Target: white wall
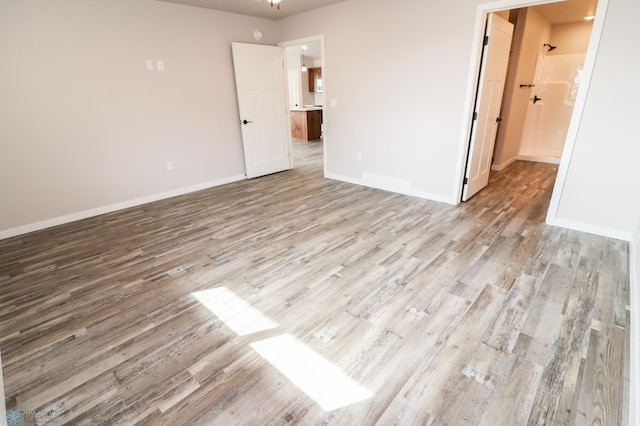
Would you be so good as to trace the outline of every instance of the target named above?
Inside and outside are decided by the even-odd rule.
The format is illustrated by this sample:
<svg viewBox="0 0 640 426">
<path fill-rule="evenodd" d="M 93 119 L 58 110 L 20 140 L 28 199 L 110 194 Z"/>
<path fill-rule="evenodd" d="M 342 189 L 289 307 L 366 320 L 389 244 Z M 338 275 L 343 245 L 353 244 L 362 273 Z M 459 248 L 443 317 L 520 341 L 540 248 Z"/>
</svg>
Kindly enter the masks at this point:
<svg viewBox="0 0 640 426">
<path fill-rule="evenodd" d="M 407 182 L 414 193 L 452 202 L 459 197 L 452 192 L 460 138 L 460 130 L 468 71 L 475 9 L 468 0 L 462 6 L 440 1 L 405 0 L 392 2 L 377 0 L 352 0 L 280 21 L 284 41 L 320 34 L 325 36 L 325 67 L 322 72 L 325 83 L 325 128 L 327 135 L 328 175 L 352 181 L 361 181 L 365 173 L 398 183 L 401 188 Z M 331 99 L 337 100 L 338 107 L 331 107 Z M 357 160 L 357 153 L 362 153 L 362 161 Z"/>
<path fill-rule="evenodd" d="M 636 0 L 610 0 L 596 61 L 576 142 L 565 182 L 564 190 L 560 197 L 557 216 L 553 222 L 561 225 L 626 239 L 633 233 L 640 218 L 640 199 L 637 188 L 640 177 L 638 162 L 640 155 L 640 137 L 636 123 L 640 114 L 640 85 L 636 84 L 640 67 L 640 50 L 636 45 L 640 37 L 640 27 L 637 23 L 637 18 L 640 14 L 640 3 Z"/>
<path fill-rule="evenodd" d="M 231 41 L 252 42 L 255 28 L 263 31 L 265 44 L 276 44 L 276 24 L 272 21 L 149 0 L 32 0 L 4 1 L 0 2 L 0 144 L 0 238 L 51 224 L 152 198 L 158 194 L 165 195 L 242 178 L 244 166 L 230 47 Z M 165 71 L 146 71 L 145 59 L 164 60 Z M 166 161 L 173 161 L 174 171 L 168 172 Z"/>
</svg>

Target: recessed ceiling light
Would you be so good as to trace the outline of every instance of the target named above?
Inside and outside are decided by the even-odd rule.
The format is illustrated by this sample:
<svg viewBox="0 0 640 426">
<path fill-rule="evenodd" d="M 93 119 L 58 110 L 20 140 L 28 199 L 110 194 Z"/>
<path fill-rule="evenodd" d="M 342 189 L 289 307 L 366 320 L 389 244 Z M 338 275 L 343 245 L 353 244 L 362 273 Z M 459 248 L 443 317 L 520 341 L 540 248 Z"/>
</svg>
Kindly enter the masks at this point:
<svg viewBox="0 0 640 426">
<path fill-rule="evenodd" d="M 595 18 L 595 16 L 591 15 L 587 16 L 585 16 L 584 19 L 588 21 L 594 20 Z"/>
</svg>

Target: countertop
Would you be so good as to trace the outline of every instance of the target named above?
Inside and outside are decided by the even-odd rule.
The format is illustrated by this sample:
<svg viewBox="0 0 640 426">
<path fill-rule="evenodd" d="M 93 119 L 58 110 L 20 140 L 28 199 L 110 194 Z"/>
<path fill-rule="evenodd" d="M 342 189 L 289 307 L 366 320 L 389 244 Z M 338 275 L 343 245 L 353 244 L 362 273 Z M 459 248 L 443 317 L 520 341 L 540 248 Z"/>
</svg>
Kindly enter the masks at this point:
<svg viewBox="0 0 640 426">
<path fill-rule="evenodd" d="M 301 106 L 303 107 L 297 107 L 289 109 L 292 111 L 312 111 L 321 110 L 324 108 L 320 106 Z"/>
</svg>

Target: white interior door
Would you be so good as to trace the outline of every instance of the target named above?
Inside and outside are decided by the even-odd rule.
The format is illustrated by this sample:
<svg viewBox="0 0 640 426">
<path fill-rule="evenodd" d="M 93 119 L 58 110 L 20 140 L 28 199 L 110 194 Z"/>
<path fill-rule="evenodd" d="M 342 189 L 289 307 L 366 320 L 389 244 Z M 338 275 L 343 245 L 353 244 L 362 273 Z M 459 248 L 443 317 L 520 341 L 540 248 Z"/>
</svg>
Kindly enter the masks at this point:
<svg viewBox="0 0 640 426">
<path fill-rule="evenodd" d="M 470 139 L 470 144 L 462 196 L 462 201 L 465 201 L 485 187 L 488 183 L 504 88 L 513 31 L 513 24 L 491 12 L 488 18 L 484 49 L 475 108 L 475 117 Z"/>
<path fill-rule="evenodd" d="M 290 151 L 290 127 L 288 117 L 288 101 L 285 88 L 285 79 L 282 47 L 236 43 L 232 43 L 232 50 L 245 160 L 247 179 L 286 170 L 291 168 Z"/>
</svg>

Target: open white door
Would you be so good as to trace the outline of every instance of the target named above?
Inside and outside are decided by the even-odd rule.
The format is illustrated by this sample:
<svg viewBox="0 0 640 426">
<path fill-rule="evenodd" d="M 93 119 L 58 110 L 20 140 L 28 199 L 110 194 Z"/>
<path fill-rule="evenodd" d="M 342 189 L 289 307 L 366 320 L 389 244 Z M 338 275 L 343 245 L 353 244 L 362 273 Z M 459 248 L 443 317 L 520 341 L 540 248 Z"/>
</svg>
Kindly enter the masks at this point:
<svg viewBox="0 0 640 426">
<path fill-rule="evenodd" d="M 283 56 L 281 47 L 237 43 L 232 43 L 232 49 L 241 126 L 247 179 L 286 170 L 291 168 L 290 151 L 290 125 L 288 121 L 287 107 L 288 101 L 286 95 Z"/>
<path fill-rule="evenodd" d="M 513 32 L 513 24 L 491 12 L 488 18 L 487 28 L 485 36 L 485 45 L 482 60 L 474 117 L 474 123 L 472 127 L 462 200 L 465 201 L 485 187 L 488 183 L 502 100 Z"/>
</svg>

